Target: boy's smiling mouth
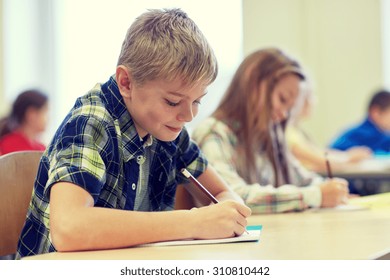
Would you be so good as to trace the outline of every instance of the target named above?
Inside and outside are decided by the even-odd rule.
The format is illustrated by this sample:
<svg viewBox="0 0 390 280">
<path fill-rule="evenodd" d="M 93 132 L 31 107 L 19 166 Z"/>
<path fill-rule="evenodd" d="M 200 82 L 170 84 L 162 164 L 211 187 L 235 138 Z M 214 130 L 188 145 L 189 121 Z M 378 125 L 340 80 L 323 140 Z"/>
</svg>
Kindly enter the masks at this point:
<svg viewBox="0 0 390 280">
<path fill-rule="evenodd" d="M 175 127 L 174 127 L 166 125 L 167 128 L 174 132 L 180 132 L 182 129 L 182 127 L 177 127 L 179 128 Z"/>
</svg>

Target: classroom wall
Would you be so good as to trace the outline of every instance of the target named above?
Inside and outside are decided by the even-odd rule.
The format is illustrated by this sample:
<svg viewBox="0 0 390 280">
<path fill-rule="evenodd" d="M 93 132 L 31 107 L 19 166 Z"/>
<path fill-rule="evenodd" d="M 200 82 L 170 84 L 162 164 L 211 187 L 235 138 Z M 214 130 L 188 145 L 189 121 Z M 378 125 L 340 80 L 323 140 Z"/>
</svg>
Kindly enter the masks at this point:
<svg viewBox="0 0 390 280">
<path fill-rule="evenodd" d="M 359 121 L 365 113 L 367 101 L 373 91 L 382 86 L 384 82 L 382 61 L 381 22 L 381 5 L 380 0 L 243 0 L 243 21 L 244 54 L 246 55 L 258 48 L 269 46 L 278 46 L 299 60 L 305 68 L 313 81 L 318 99 L 318 103 L 313 113 L 312 118 L 303 125 L 311 136 L 320 144 L 324 145 L 328 144 L 331 138 L 341 129 L 352 123 Z"/>
</svg>

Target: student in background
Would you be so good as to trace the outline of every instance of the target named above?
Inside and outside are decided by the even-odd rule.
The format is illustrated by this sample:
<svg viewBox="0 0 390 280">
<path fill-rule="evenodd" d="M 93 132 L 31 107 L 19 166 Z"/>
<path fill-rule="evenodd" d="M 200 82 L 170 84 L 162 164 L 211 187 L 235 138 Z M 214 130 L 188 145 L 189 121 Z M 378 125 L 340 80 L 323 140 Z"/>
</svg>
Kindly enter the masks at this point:
<svg viewBox="0 0 390 280">
<path fill-rule="evenodd" d="M 347 181 L 338 178 L 326 180 L 317 175 L 306 170 L 292 156 L 286 148 L 285 137 L 285 127 L 289 113 L 300 93 L 300 84 L 305 78 L 300 65 L 294 60 L 278 49 L 271 48 L 258 50 L 245 58 L 238 68 L 221 102 L 212 115 L 203 121 L 195 128 L 192 136 L 208 159 L 221 176 L 226 179 L 230 187 L 241 196 L 247 205 L 251 208 L 253 213 L 266 213 L 304 210 L 308 207 L 332 207 L 345 202 L 348 195 Z"/>
<path fill-rule="evenodd" d="M 18 246 L 17 259 L 24 256 L 57 251 L 73 251 L 127 247 L 150 242 L 192 238 L 197 239 L 223 238 L 243 234 L 246 224 L 246 217 L 250 215 L 250 210 L 235 193 L 230 191 L 224 182 L 211 167 L 196 145 L 190 139 L 184 125 L 192 120 L 197 113 L 202 97 L 206 94 L 208 85 L 213 82 L 217 74 L 217 61 L 206 39 L 193 21 L 180 9 L 151 10 L 139 16 L 130 27 L 123 43 L 115 74 L 105 84 L 98 84 L 85 95 L 79 98 L 57 131 L 41 160 L 32 200 Z M 197 209 L 169 211 L 173 209 L 177 184 L 190 184 L 180 171 L 186 167 L 221 202 Z"/>
<path fill-rule="evenodd" d="M 344 131 L 331 143 L 330 147 L 334 149 L 343 150 L 343 151 L 357 146 L 364 146 L 370 148 L 374 154 L 390 154 L 390 91 L 382 90 L 375 93 L 372 97 L 368 105 L 367 114 L 362 122 Z"/>
<path fill-rule="evenodd" d="M 28 90 L 19 94 L 12 106 L 11 113 L 6 117 L 0 120 L 0 155 L 18 151 L 33 150 L 45 150 L 45 145 L 39 141 L 40 135 L 46 130 L 48 115 L 48 99 L 47 95 L 40 91 L 36 90 Z"/>
<path fill-rule="evenodd" d="M 363 147 L 354 147 L 350 148 L 345 151 L 341 151 L 333 149 L 325 149 L 316 144 L 300 125 L 304 120 L 311 117 L 311 113 L 315 105 L 315 97 L 311 85 L 307 82 L 303 84 L 301 98 L 292 111 L 291 114 L 290 120 L 287 125 L 286 134 L 288 146 L 292 153 L 307 169 L 324 174 L 327 172 L 326 161 L 326 154 L 331 165 L 333 171 L 341 171 L 362 160 L 372 157 L 370 149 Z"/>
</svg>

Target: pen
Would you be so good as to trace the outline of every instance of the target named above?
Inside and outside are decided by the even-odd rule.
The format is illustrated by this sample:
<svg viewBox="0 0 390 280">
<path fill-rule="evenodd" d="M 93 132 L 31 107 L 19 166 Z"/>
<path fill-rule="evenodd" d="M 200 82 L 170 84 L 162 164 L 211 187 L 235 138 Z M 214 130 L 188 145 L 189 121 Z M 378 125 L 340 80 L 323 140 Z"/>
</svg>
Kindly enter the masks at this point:
<svg viewBox="0 0 390 280">
<path fill-rule="evenodd" d="M 195 186 L 196 186 L 205 194 L 209 197 L 212 202 L 217 203 L 218 203 L 218 201 L 203 185 L 191 174 L 184 168 L 181 171 L 184 176 L 193 182 Z"/>
<path fill-rule="evenodd" d="M 211 201 L 215 203 L 215 204 L 219 202 L 202 184 L 189 172 L 184 168 L 181 171 L 183 175 L 187 178 L 205 194 L 209 197 Z M 245 233 L 248 234 L 249 234 L 247 230 L 245 228 Z"/>
<path fill-rule="evenodd" d="M 326 152 L 325 151 L 325 156 L 327 172 L 328 178 L 332 179 L 333 177 L 330 164 L 328 157 L 328 153 Z M 346 196 L 342 198 L 342 204 L 347 204 L 348 200 L 348 197 Z"/>
<path fill-rule="evenodd" d="M 325 152 L 325 157 L 327 172 L 328 178 L 333 178 L 333 177 L 330 164 L 328 157 L 328 153 L 326 152 Z"/>
</svg>

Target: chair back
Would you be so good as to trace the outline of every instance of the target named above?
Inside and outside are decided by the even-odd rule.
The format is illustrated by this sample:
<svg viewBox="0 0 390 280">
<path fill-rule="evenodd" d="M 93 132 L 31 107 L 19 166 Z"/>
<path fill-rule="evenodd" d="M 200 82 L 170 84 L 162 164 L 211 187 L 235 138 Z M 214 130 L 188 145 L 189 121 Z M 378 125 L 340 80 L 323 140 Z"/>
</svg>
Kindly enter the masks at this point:
<svg viewBox="0 0 390 280">
<path fill-rule="evenodd" d="M 178 185 L 176 189 L 175 202 L 174 209 L 177 210 L 188 210 L 196 206 L 191 195 L 184 186 L 185 185 Z"/>
<path fill-rule="evenodd" d="M 34 183 L 37 173 L 39 162 L 43 152 L 39 151 L 23 151 L 6 154 L 0 157 L 0 257 L 8 255 L 12 255 L 16 253 L 18 240 L 25 221 L 28 208 L 31 198 Z"/>
</svg>

